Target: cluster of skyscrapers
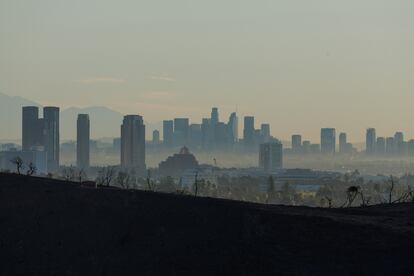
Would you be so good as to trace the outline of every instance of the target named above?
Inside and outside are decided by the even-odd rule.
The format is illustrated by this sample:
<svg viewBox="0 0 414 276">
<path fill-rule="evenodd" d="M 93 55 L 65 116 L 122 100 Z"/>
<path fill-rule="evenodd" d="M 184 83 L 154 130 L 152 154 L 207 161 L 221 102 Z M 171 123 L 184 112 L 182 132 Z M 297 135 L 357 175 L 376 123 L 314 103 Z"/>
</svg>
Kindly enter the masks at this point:
<svg viewBox="0 0 414 276">
<path fill-rule="evenodd" d="M 404 155 L 414 155 L 414 141 L 413 139 L 406 141 L 404 140 L 404 136 L 403 132 L 396 132 L 393 137 L 377 137 L 376 133 L 376 129 L 372 128 L 368 128 L 366 132 L 366 155 L 395 155 L 399 156 Z"/>
<path fill-rule="evenodd" d="M 172 120 L 167 120 L 163 121 L 163 144 L 166 148 L 187 146 L 193 149 L 215 150 L 228 149 L 232 149 L 235 145 L 239 143 L 238 117 L 235 112 L 231 113 L 227 123 L 220 121 L 218 108 L 212 108 L 210 118 L 203 118 L 201 124 L 197 123 L 190 124 L 189 118 L 176 118 Z M 245 150 L 257 150 L 259 144 L 272 141 L 269 124 L 262 124 L 260 129 L 255 129 L 255 118 L 247 115 L 244 119 L 244 126 L 242 142 Z M 159 131 L 155 130 L 153 134 L 153 143 L 159 143 Z"/>
</svg>

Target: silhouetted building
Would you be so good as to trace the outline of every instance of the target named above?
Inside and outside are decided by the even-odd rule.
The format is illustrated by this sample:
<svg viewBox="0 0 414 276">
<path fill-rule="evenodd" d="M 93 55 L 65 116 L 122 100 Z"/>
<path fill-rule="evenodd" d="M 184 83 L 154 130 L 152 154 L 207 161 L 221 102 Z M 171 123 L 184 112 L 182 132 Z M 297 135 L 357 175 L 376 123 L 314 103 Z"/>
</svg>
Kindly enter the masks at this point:
<svg viewBox="0 0 414 276">
<path fill-rule="evenodd" d="M 79 114 L 77 120 L 77 167 L 81 169 L 88 169 L 90 165 L 90 122 L 88 114 Z"/>
<path fill-rule="evenodd" d="M 188 141 L 189 129 L 189 119 L 187 118 L 175 118 L 174 121 L 174 145 L 177 146 L 184 146 L 186 145 Z"/>
<path fill-rule="evenodd" d="M 44 107 L 43 111 L 44 135 L 44 148 L 47 153 L 48 159 L 48 168 L 50 171 L 54 171 L 58 169 L 60 164 L 60 141 L 59 118 L 59 107 Z"/>
<path fill-rule="evenodd" d="M 345 133 L 340 133 L 339 138 L 339 152 L 342 154 L 347 153 L 346 151 L 347 145 L 346 147 L 347 143 L 347 134 Z"/>
<path fill-rule="evenodd" d="M 373 128 L 368 128 L 366 132 L 366 153 L 370 155 L 374 154 L 375 153 L 376 139 L 376 130 Z"/>
<path fill-rule="evenodd" d="M 254 123 L 254 117 L 252 116 L 245 116 L 244 119 L 244 126 L 243 137 L 244 143 L 247 148 L 252 147 L 254 143 L 254 134 L 255 130 Z"/>
<path fill-rule="evenodd" d="M 145 127 L 142 116 L 136 115 L 128 115 L 124 116 L 123 123 L 121 127 L 121 167 L 129 169 L 133 169 L 139 174 L 144 174 L 146 169 L 145 160 Z"/>
<path fill-rule="evenodd" d="M 336 150 L 336 132 L 334 128 L 322 128 L 321 131 L 321 153 L 326 154 L 334 154 Z"/>
<path fill-rule="evenodd" d="M 295 153 L 300 153 L 302 150 L 302 136 L 296 134 L 291 136 L 292 152 Z"/>
<path fill-rule="evenodd" d="M 395 153 L 395 146 L 394 139 L 393 137 L 390 137 L 386 138 L 386 154 L 390 155 Z"/>
<path fill-rule="evenodd" d="M 174 155 L 169 157 L 164 161 L 159 164 L 159 171 L 160 175 L 165 176 L 180 177 L 184 171 L 198 168 L 198 163 L 194 155 L 190 153 L 187 147 L 183 147 L 178 154 L 174 154 Z"/>
<path fill-rule="evenodd" d="M 41 140 L 42 128 L 39 124 L 39 108 L 35 106 L 26 106 L 22 108 L 22 150 L 27 151 L 33 147 L 42 144 Z"/>
<path fill-rule="evenodd" d="M 232 144 L 237 142 L 239 137 L 238 136 L 238 118 L 236 113 L 234 111 L 230 116 L 229 121 L 227 127 L 228 127 L 229 135 L 230 139 Z"/>
<path fill-rule="evenodd" d="M 155 144 L 159 144 L 160 142 L 160 134 L 158 130 L 154 130 L 152 134 L 152 143 Z"/>
<path fill-rule="evenodd" d="M 261 124 L 260 134 L 261 136 L 261 142 L 268 143 L 266 142 L 270 142 L 271 136 L 270 128 L 270 124 Z"/>
<path fill-rule="evenodd" d="M 305 155 L 306 154 L 310 153 L 310 148 L 311 142 L 307 140 L 305 140 L 304 142 L 303 140 L 302 147 L 302 151 Z"/>
<path fill-rule="evenodd" d="M 404 136 L 402 132 L 396 132 L 394 136 L 394 141 L 395 153 L 400 155 L 403 154 L 404 154 Z"/>
<path fill-rule="evenodd" d="M 173 145 L 173 140 L 174 126 L 174 122 L 171 120 L 164 120 L 163 123 L 163 144 L 167 147 L 172 147 Z"/>
<path fill-rule="evenodd" d="M 211 124 L 213 127 L 214 128 L 219 122 L 219 117 L 218 108 L 214 107 L 213 109 L 212 107 L 211 118 Z"/>
<path fill-rule="evenodd" d="M 381 155 L 385 154 L 386 150 L 386 142 L 384 137 L 378 137 L 376 143 L 376 153 Z"/>
<path fill-rule="evenodd" d="M 265 143 L 260 145 L 259 158 L 259 167 L 265 171 L 265 172 L 270 173 L 282 168 L 283 168 L 283 147 L 281 143 L 279 142 L 272 142 L 270 143 Z"/>
<path fill-rule="evenodd" d="M 214 135 L 211 124 L 211 119 L 207 118 L 203 118 L 202 121 L 201 127 L 202 137 L 202 147 L 207 150 L 212 148 L 213 144 Z"/>
<path fill-rule="evenodd" d="M 191 124 L 189 128 L 189 143 L 193 148 L 197 148 L 201 146 L 202 144 L 202 129 L 201 124 Z"/>
</svg>

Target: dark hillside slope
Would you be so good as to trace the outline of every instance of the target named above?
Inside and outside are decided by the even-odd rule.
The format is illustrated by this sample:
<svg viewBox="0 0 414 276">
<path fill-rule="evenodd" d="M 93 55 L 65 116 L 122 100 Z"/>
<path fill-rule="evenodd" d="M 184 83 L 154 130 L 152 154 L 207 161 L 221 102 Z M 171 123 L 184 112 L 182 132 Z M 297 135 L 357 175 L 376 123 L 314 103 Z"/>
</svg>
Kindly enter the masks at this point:
<svg viewBox="0 0 414 276">
<path fill-rule="evenodd" d="M 413 272 L 414 244 L 414 204 L 379 206 L 362 209 L 316 209 L 301 207 L 269 206 L 224 200 L 122 190 L 112 188 L 98 189 L 83 187 L 75 183 L 15 175 L 0 174 L 0 274 L 29 274 L 36 275 L 63 274 L 72 275 L 85 274 L 94 275 L 157 274 L 198 275 L 200 270 L 209 275 L 219 274 L 232 275 L 248 274 L 337 275 L 409 275 Z"/>
</svg>

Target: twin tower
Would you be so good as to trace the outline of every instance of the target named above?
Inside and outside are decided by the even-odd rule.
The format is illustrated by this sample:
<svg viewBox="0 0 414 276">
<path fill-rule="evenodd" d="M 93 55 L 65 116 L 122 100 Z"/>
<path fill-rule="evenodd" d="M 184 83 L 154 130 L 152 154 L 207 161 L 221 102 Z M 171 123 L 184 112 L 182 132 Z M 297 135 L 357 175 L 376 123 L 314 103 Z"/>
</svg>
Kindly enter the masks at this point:
<svg viewBox="0 0 414 276">
<path fill-rule="evenodd" d="M 58 170 L 60 165 L 59 159 L 60 157 L 60 138 L 59 107 L 43 107 L 43 118 L 39 118 L 39 108 L 36 106 L 25 106 L 22 110 L 22 151 L 45 151 L 47 158 L 47 172 L 54 172 Z M 145 159 L 145 126 L 142 116 L 136 115 L 128 115 L 124 117 L 121 127 L 121 165 L 124 169 L 133 170 L 139 174 L 144 174 L 146 170 Z M 77 123 L 77 167 L 87 170 L 90 165 L 90 120 L 88 114 L 78 114 Z"/>
</svg>

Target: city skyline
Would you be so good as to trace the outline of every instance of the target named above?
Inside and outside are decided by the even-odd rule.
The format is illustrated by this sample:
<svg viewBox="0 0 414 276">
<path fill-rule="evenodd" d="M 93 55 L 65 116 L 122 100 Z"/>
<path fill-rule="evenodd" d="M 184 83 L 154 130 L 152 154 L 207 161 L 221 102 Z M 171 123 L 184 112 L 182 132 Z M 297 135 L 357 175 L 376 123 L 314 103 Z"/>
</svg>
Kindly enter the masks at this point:
<svg viewBox="0 0 414 276">
<path fill-rule="evenodd" d="M 121 5 L 114 2 L 90 0 L 65 2 L 41 1 L 26 3 L 24 10 L 17 1 L 5 0 L 0 2 L 0 60 L 0 91 L 13 96 L 22 96 L 47 105 L 59 106 L 64 109 L 73 106 L 105 106 L 126 114 L 143 114 L 148 122 L 159 122 L 168 117 L 177 117 L 185 115 L 191 119 L 207 117 L 211 106 L 217 106 L 227 115 L 237 109 L 241 117 L 253 112 L 258 121 L 268 121 L 274 130 L 273 134 L 287 141 L 291 133 L 302 132 L 314 140 L 319 136 L 318 129 L 331 126 L 347 132 L 350 141 L 364 141 L 364 129 L 375 126 L 378 132 L 387 134 L 399 129 L 414 137 L 411 119 L 414 82 L 411 76 L 414 62 L 411 12 L 414 6 L 411 1 L 348 1 L 334 4 L 326 1 L 263 1 L 256 3 L 249 1 L 210 1 L 202 3 L 180 0 L 174 3 L 165 2 L 162 10 L 152 1 L 129 1 Z"/>
</svg>

